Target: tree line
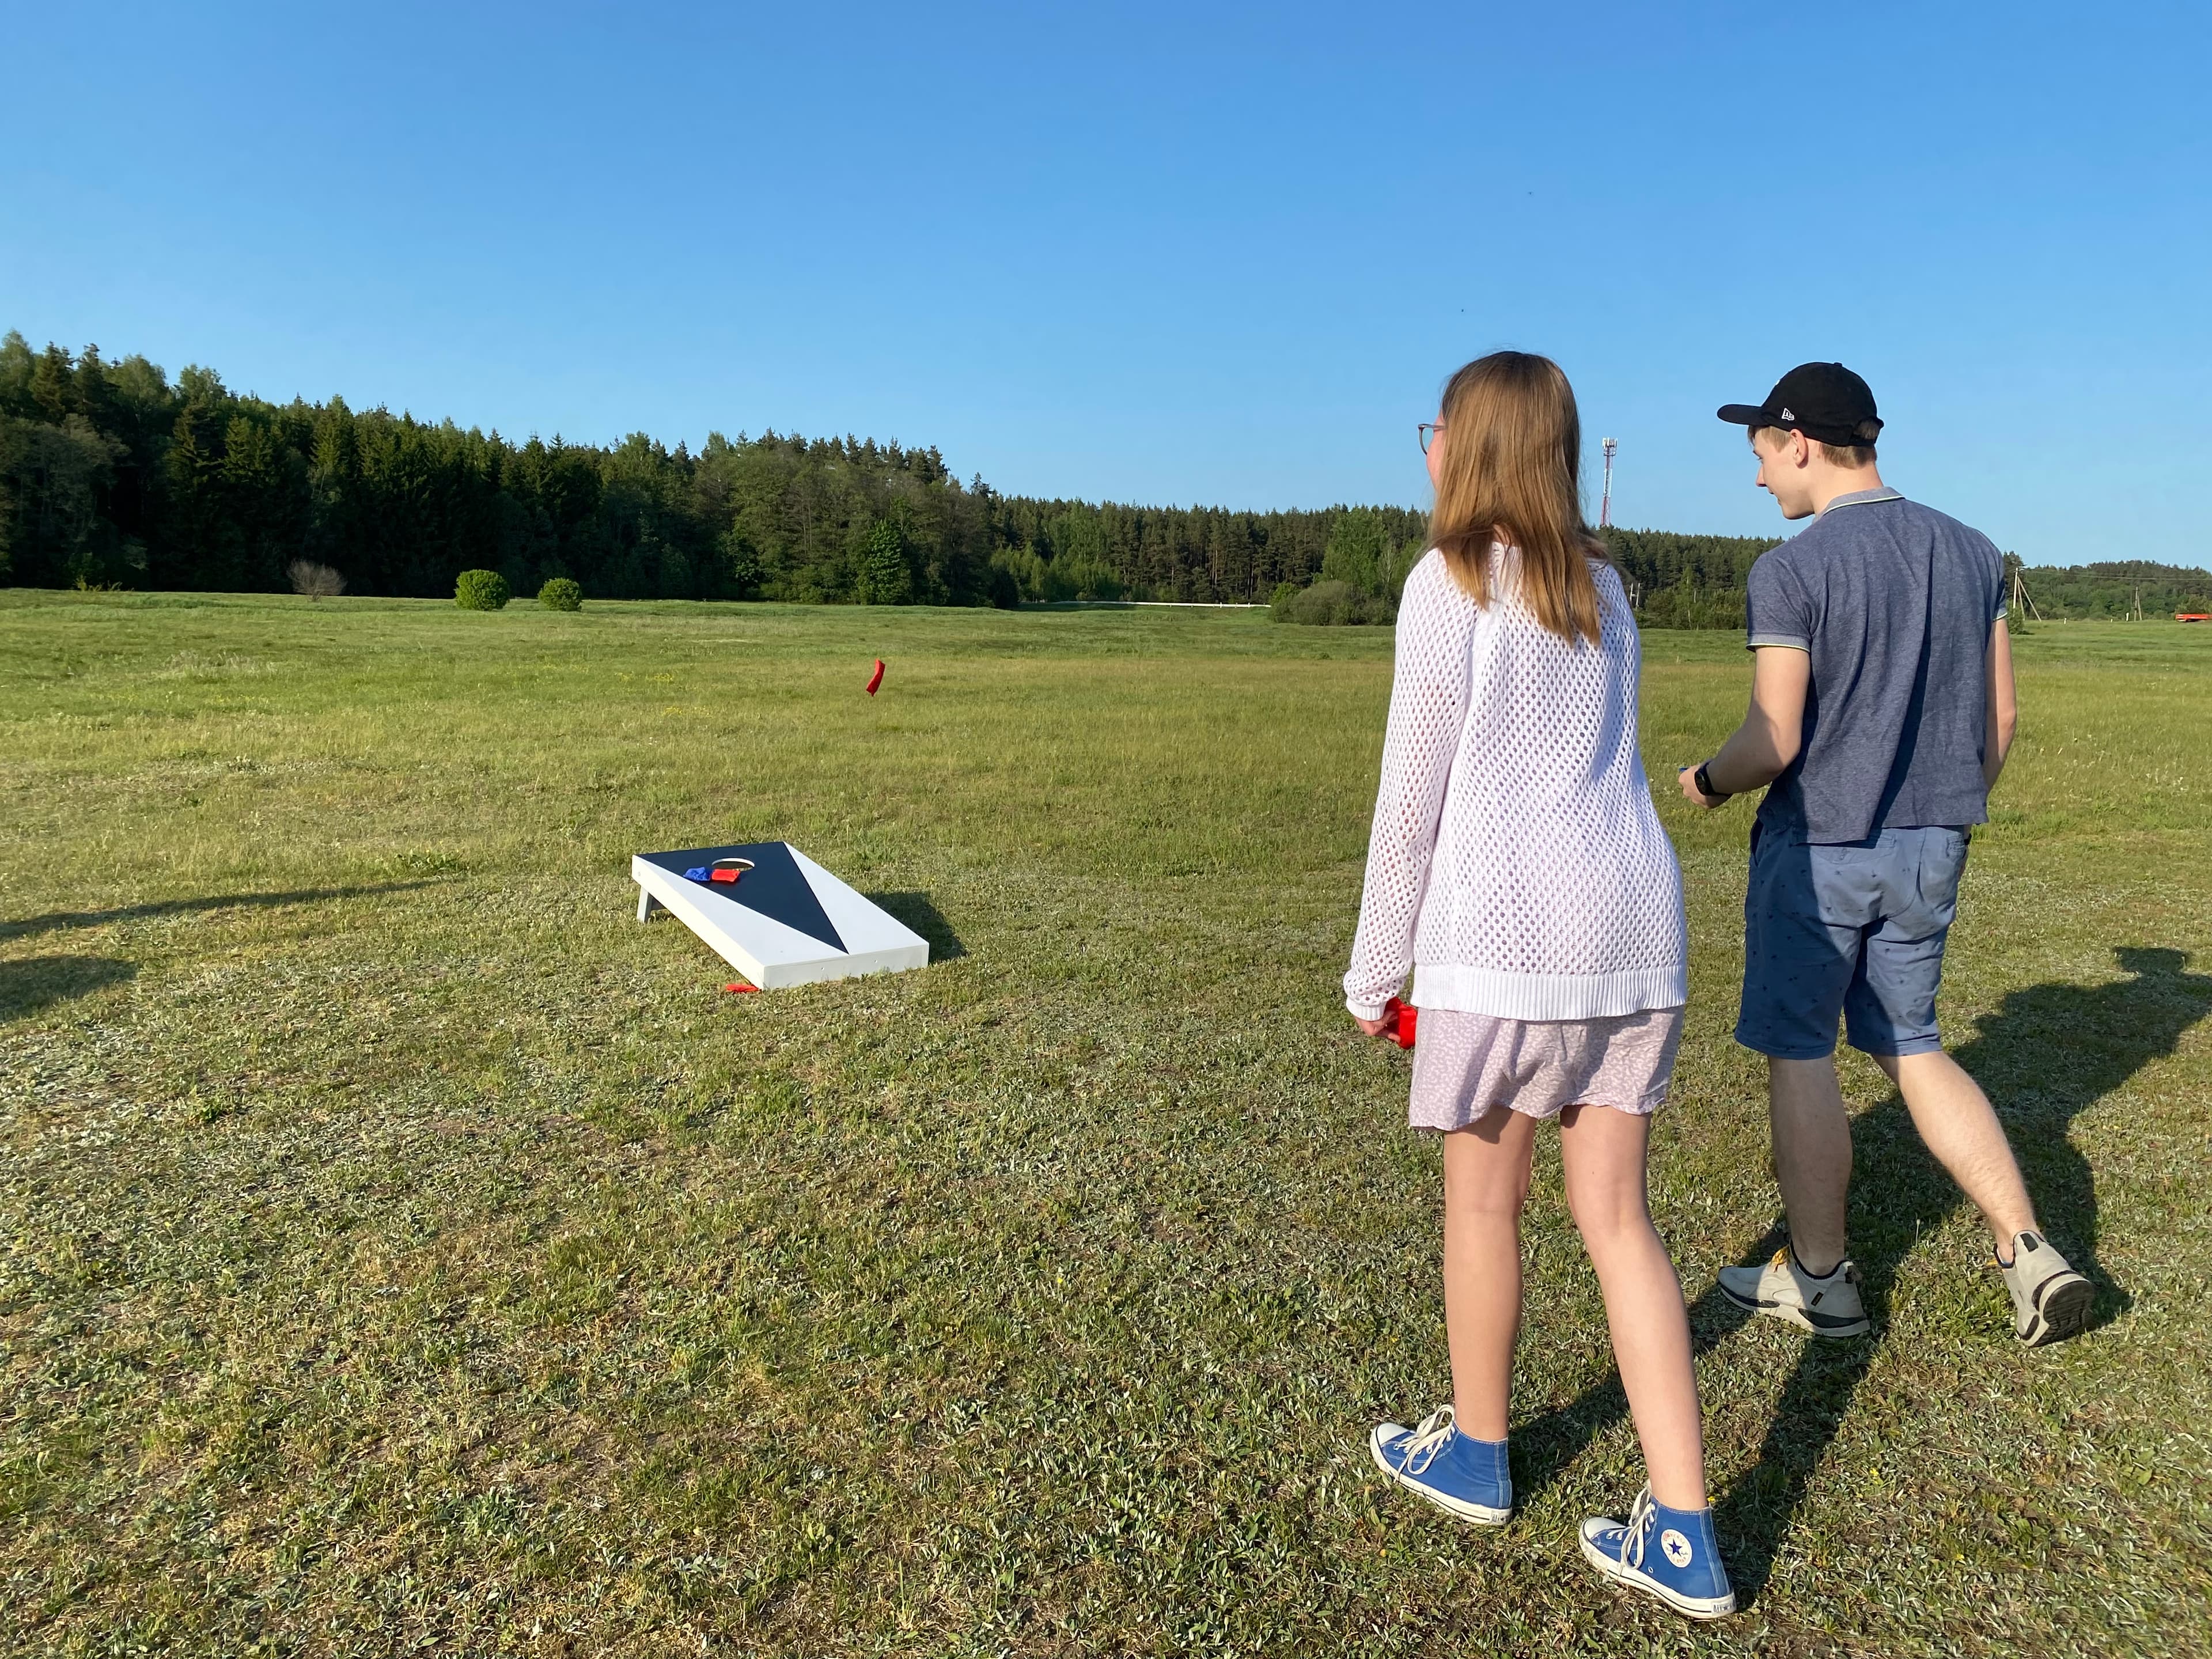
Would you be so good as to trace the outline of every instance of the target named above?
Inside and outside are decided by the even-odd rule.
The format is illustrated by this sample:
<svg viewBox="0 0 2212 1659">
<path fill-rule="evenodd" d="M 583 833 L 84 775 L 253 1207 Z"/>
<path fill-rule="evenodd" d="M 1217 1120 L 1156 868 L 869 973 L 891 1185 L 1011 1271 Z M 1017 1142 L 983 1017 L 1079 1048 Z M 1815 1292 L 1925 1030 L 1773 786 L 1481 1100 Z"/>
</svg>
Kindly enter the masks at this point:
<svg viewBox="0 0 2212 1659">
<path fill-rule="evenodd" d="M 188 367 L 173 380 L 145 357 L 33 349 L 14 331 L 0 341 L 0 582 L 279 592 L 299 561 L 337 570 L 353 593 L 445 598 L 462 569 L 491 568 L 526 593 L 553 576 L 573 578 L 592 596 L 1005 605 L 1028 600 L 1132 598 L 1251 602 L 1319 571 L 1333 526 L 1348 509 L 1261 513 L 1017 498 L 954 476 L 939 451 L 855 439 L 710 434 L 697 452 L 637 433 L 609 447 L 502 435 L 330 400 L 280 404 L 232 391 L 211 368 Z M 1421 514 L 1381 508 L 1398 537 L 1417 538 Z"/>
<path fill-rule="evenodd" d="M 2212 570 L 2141 561 L 2103 562 L 2067 567 L 2031 567 L 2008 557 L 2008 578 L 2016 570 L 2024 583 L 2023 614 L 2039 618 L 2091 620 L 2127 617 L 2139 614 L 2146 619 L 2169 619 L 2176 614 L 2212 614 Z"/>
<path fill-rule="evenodd" d="M 1405 574 L 1425 547 L 1425 515 L 1400 506 L 1266 512 L 1142 506 L 1003 495 L 976 477 L 963 483 L 937 450 L 859 439 L 712 433 L 696 452 L 637 433 L 611 447 L 507 437 L 380 408 L 356 411 L 341 398 L 280 404 L 230 390 L 215 370 L 190 366 L 172 380 L 144 356 L 33 349 L 15 331 L 0 339 L 0 583 L 280 592 L 301 561 L 337 572 L 353 593 L 447 598 L 463 569 L 497 570 L 519 593 L 568 577 L 590 596 L 1010 605 L 1024 601 L 1133 599 L 1273 603 L 1286 620 L 1389 621 Z M 1773 540 L 1608 528 L 1603 533 L 1647 626 L 1741 627 L 1744 574 Z M 2209 608 L 2212 576 L 2172 567 L 2101 565 L 2031 572 L 2031 592 L 2046 615 L 2123 615 L 2141 579 L 2146 612 Z"/>
</svg>

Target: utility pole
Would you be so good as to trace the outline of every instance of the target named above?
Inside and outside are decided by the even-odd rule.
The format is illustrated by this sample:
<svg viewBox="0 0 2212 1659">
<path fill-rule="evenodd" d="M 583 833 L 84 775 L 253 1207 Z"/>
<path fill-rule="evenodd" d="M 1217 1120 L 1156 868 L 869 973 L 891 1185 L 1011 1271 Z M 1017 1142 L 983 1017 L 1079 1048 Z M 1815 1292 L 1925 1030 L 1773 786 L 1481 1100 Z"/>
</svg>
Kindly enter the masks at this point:
<svg viewBox="0 0 2212 1659">
<path fill-rule="evenodd" d="M 1602 439 L 1603 470 L 1603 486 L 1601 511 L 1600 528 L 1610 527 L 1610 504 L 1614 459 L 1617 448 L 1617 441 L 1610 436 Z"/>
</svg>

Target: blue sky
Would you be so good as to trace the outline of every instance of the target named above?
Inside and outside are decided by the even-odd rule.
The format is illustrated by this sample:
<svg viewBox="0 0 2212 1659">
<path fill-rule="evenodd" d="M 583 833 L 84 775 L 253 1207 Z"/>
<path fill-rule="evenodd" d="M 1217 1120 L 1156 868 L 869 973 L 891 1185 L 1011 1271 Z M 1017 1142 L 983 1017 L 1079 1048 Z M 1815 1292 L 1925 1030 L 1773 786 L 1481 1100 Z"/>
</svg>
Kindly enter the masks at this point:
<svg viewBox="0 0 2212 1659">
<path fill-rule="evenodd" d="M 882 7 L 28 7 L 0 9 L 11 65 L 0 137 L 0 328 L 219 369 L 234 386 L 586 440 L 799 429 L 926 442 L 1006 492 L 1257 507 L 1427 499 L 1412 430 L 1458 362 L 1502 344 L 1555 356 L 1577 383 L 1589 439 L 1620 437 L 1617 522 L 1751 534 L 1780 527 L 1718 403 L 1756 399 L 1794 362 L 1838 357 L 1869 376 L 1882 404 L 1888 477 L 2037 561 L 2208 558 L 2194 428 L 2212 360 L 2212 230 L 2202 83 L 2212 7 L 1758 5 Z"/>
</svg>

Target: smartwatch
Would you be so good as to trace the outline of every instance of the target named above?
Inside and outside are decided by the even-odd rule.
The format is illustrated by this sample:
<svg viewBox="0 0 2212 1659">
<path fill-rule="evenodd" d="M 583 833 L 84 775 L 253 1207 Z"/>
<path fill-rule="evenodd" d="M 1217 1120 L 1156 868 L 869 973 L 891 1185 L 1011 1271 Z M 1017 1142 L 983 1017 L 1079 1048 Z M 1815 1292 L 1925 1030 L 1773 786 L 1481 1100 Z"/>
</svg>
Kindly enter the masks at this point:
<svg viewBox="0 0 2212 1659">
<path fill-rule="evenodd" d="M 1707 763 L 1698 764 L 1693 774 L 1693 781 L 1700 793 L 1707 797 L 1723 800 L 1731 798 L 1729 793 L 1717 790 L 1711 782 Z"/>
</svg>

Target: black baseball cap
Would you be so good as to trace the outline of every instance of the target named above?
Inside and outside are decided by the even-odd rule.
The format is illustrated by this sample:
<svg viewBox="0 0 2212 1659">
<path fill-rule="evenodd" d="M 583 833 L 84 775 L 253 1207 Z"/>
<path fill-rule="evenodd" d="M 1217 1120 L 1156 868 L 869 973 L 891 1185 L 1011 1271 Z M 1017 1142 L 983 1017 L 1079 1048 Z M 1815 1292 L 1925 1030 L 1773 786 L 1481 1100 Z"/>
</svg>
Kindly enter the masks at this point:
<svg viewBox="0 0 2212 1659">
<path fill-rule="evenodd" d="M 1766 427 L 1801 431 L 1814 441 L 1839 446 L 1874 444 L 1884 423 L 1878 416 L 1875 398 L 1864 380 L 1838 362 L 1809 362 L 1791 369 L 1778 382 L 1761 405 L 1727 404 L 1717 410 L 1719 420 L 1754 428 Z"/>
</svg>

